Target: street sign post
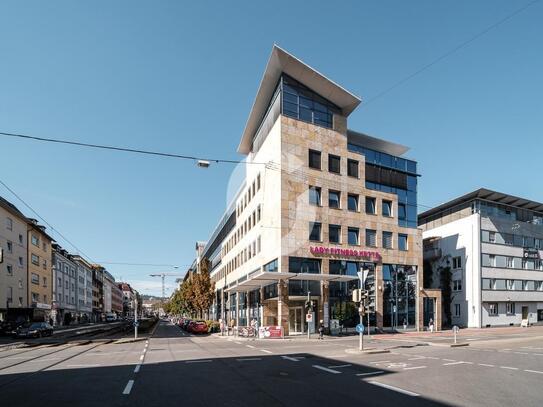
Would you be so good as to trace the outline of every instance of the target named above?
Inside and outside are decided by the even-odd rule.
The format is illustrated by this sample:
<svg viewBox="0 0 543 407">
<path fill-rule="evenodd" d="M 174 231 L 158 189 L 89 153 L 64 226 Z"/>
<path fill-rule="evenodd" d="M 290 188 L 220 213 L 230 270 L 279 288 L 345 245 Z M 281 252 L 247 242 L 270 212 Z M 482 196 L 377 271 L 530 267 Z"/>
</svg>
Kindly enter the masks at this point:
<svg viewBox="0 0 543 407">
<path fill-rule="evenodd" d="M 312 313 L 308 313 L 307 315 L 306 313 L 306 322 L 309 323 L 313 321 L 313 315 Z"/>
<path fill-rule="evenodd" d="M 454 333 L 454 343 L 457 344 L 457 334 L 459 330 L 459 327 L 455 325 L 452 329 Z"/>
</svg>

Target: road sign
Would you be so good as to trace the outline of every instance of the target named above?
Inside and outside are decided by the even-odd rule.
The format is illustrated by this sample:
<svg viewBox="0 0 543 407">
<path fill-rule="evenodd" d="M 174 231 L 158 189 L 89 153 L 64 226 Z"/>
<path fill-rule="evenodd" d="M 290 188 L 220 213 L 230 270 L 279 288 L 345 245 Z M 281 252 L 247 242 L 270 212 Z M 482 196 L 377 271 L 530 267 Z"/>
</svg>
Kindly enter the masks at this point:
<svg viewBox="0 0 543 407">
<path fill-rule="evenodd" d="M 133 326 L 138 327 L 139 325 L 139 321 L 134 321 L 133 324 Z"/>
<path fill-rule="evenodd" d="M 455 325 L 452 329 L 454 333 L 458 333 L 459 331 L 459 327 Z"/>
<path fill-rule="evenodd" d="M 363 324 L 359 323 L 361 324 L 357 324 L 356 329 L 357 332 L 359 333 L 363 333 L 365 328 Z"/>
<path fill-rule="evenodd" d="M 308 313 L 307 315 L 306 313 L 306 322 L 308 322 L 308 323 L 313 321 L 313 315 L 312 313 Z"/>
</svg>

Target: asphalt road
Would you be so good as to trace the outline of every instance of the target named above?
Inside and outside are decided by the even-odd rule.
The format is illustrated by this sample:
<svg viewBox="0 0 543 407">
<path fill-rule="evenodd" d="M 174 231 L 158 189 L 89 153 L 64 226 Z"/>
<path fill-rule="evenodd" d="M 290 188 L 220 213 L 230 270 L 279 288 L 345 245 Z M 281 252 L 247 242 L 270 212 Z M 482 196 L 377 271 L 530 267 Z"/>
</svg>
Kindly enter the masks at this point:
<svg viewBox="0 0 543 407">
<path fill-rule="evenodd" d="M 198 406 L 318 406 L 339 405 L 388 406 L 392 405 L 413 406 L 433 405 L 492 406 L 510 405 L 543 406 L 543 340 L 531 330 L 530 335 L 476 340 L 469 347 L 457 348 L 438 346 L 400 347 L 409 345 L 398 342 L 388 354 L 356 354 L 357 338 L 315 340 L 253 340 L 188 335 L 167 322 L 161 322 L 153 337 L 147 341 L 120 344 L 94 343 L 79 346 L 69 345 L 0 352 L 0 399 L 5 406 L 164 406 L 175 405 Z M 391 347 L 390 341 L 376 341 L 369 346 Z"/>
</svg>

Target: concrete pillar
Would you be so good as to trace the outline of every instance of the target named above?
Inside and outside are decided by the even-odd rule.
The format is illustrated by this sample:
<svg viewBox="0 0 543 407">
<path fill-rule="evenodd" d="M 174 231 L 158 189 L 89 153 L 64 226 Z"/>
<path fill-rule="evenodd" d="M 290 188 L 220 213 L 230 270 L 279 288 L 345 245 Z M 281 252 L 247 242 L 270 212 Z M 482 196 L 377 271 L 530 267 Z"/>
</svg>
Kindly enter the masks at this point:
<svg viewBox="0 0 543 407">
<path fill-rule="evenodd" d="M 289 319 L 288 321 L 289 313 L 289 306 L 288 285 L 283 280 L 279 280 L 278 285 L 278 308 L 277 313 L 278 325 L 283 327 L 285 335 L 289 335 Z"/>
<path fill-rule="evenodd" d="M 239 326 L 239 292 L 236 292 L 235 297 L 235 325 L 238 326 Z"/>
</svg>

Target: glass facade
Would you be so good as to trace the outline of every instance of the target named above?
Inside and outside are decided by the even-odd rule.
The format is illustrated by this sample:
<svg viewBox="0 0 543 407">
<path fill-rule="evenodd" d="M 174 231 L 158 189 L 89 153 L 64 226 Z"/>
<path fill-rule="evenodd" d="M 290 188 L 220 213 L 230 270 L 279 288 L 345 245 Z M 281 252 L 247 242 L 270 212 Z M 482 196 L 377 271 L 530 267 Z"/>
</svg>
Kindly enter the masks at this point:
<svg viewBox="0 0 543 407">
<path fill-rule="evenodd" d="M 417 283 L 417 270 L 416 266 L 410 266 L 383 264 L 383 282 L 384 286 L 383 299 L 383 326 L 395 329 L 401 327 L 405 324 L 409 327 L 414 327 L 416 324 L 416 305 Z"/>
<path fill-rule="evenodd" d="M 366 188 L 379 191 L 397 194 L 399 205 L 398 212 L 398 222 L 399 226 L 417 228 L 417 163 L 414 161 L 366 148 L 352 143 L 348 143 L 348 147 L 349 151 L 358 153 L 364 155 L 366 160 Z"/>
</svg>

